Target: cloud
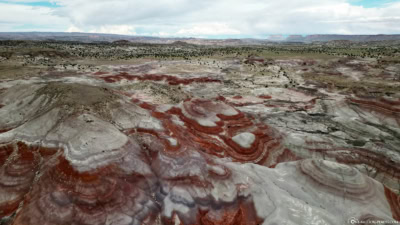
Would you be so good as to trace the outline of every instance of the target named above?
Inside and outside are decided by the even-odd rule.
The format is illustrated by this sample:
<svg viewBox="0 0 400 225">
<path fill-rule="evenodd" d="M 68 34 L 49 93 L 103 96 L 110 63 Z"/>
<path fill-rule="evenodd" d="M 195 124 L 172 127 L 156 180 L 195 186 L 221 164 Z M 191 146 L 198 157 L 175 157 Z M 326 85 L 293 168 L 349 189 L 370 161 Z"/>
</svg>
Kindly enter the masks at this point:
<svg viewBox="0 0 400 225">
<path fill-rule="evenodd" d="M 68 18 L 64 18 L 59 16 L 54 15 L 54 9 L 46 7 L 34 6 L 30 6 L 15 4 L 4 3 L 0 3 L 0 23 L 8 24 L 8 29 L 3 31 L 25 30 L 33 29 L 38 30 L 46 30 L 61 31 L 70 23 Z"/>
<path fill-rule="evenodd" d="M 100 33 L 115 34 L 130 35 L 134 35 L 137 33 L 134 31 L 134 27 L 129 25 L 108 25 L 104 26 L 101 26 L 98 28 L 93 29 L 88 32 L 93 33 Z"/>
<path fill-rule="evenodd" d="M 240 31 L 232 28 L 225 24 L 221 23 L 211 23 L 207 24 L 199 24 L 189 28 L 180 29 L 175 35 L 178 36 L 193 36 L 212 35 L 231 35 L 240 34 Z"/>
<path fill-rule="evenodd" d="M 67 32 L 85 32 L 83 30 L 73 25 L 69 27 L 66 31 Z"/>
<path fill-rule="evenodd" d="M 32 0 L 5 0 L 1 2 L 16 3 L 31 3 L 38 2 L 42 2 L 44 1 Z"/>
<path fill-rule="evenodd" d="M 9 9 L 17 5 L 9 4 L 4 7 L 0 5 L 0 21 L 18 24 L 33 23 L 51 26 L 55 22 L 63 31 L 76 31 L 126 34 L 137 35 L 151 34 L 159 36 L 192 36 L 196 37 L 211 36 L 242 36 L 265 37 L 270 34 L 302 34 L 325 33 L 362 34 L 391 33 L 400 33 L 399 2 L 386 3 L 377 7 L 366 8 L 359 5 L 353 5 L 354 0 L 249 0 L 245 1 L 237 0 L 204 0 L 200 1 L 184 0 L 128 0 L 51 0 L 60 7 L 51 9 L 44 7 L 34 8 L 27 6 L 18 5 L 27 8 Z"/>
</svg>

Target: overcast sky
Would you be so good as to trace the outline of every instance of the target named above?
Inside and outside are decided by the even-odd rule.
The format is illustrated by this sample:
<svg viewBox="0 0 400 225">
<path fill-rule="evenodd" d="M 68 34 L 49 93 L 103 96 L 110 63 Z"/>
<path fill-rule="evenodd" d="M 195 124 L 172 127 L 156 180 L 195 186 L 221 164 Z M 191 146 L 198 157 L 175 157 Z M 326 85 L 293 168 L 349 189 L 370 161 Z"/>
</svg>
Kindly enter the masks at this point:
<svg viewBox="0 0 400 225">
<path fill-rule="evenodd" d="M 272 34 L 282 34 L 286 35 L 297 34 L 400 34 L 400 0 L 100 0 L 54 0 L 46 1 L 24 0 L 0 0 L 0 32 L 24 31 L 91 32 L 154 36 L 205 37 L 212 38 L 242 37 L 263 38 Z"/>
</svg>

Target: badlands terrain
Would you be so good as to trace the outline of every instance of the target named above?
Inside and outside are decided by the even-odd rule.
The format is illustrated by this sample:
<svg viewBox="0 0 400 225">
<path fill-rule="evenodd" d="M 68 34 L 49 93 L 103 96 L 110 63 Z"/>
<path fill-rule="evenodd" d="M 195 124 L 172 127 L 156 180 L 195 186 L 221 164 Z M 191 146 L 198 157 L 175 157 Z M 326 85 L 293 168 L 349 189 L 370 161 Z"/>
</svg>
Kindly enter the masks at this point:
<svg viewBox="0 0 400 225">
<path fill-rule="evenodd" d="M 212 46 L 194 45 L 179 41 L 169 44 L 143 44 L 118 41 L 111 43 L 91 43 L 44 41 L 0 41 L 0 225 L 64 225 L 193 224 L 216 225 L 234 224 L 297 225 L 396 224 L 400 219 L 400 61 L 400 45 L 390 42 L 357 43 L 342 41 L 308 44 L 280 43 L 251 46 Z"/>
</svg>

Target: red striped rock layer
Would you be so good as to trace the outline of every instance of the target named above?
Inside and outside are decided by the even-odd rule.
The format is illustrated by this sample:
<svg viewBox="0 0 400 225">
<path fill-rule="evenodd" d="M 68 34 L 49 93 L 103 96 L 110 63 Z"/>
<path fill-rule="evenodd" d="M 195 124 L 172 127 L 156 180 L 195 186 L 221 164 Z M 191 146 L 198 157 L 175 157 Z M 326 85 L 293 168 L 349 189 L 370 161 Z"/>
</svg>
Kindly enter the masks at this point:
<svg viewBox="0 0 400 225">
<path fill-rule="evenodd" d="M 300 102 L 294 102 L 275 99 L 271 96 L 267 95 L 261 95 L 257 97 L 247 96 L 241 96 L 227 97 L 219 96 L 217 99 L 236 107 L 242 107 L 254 105 L 263 105 L 269 108 L 279 108 L 279 109 L 287 112 L 292 111 L 298 111 L 303 110 L 305 111 L 312 110 L 316 104 L 318 98 L 314 98 L 308 101 Z"/>
<path fill-rule="evenodd" d="M 330 143 L 320 143 L 307 141 L 307 145 L 315 147 L 309 148 L 308 149 L 313 156 L 318 158 L 331 159 L 344 164 L 357 166 L 358 165 L 361 170 L 368 175 L 378 180 L 383 182 L 393 188 L 397 188 L 397 181 L 400 180 L 400 165 L 396 163 L 389 157 L 379 152 L 374 151 L 370 149 L 364 148 L 346 148 L 342 147 L 342 148 L 332 146 L 328 147 Z"/>
<path fill-rule="evenodd" d="M 369 110 L 380 114 L 384 117 L 389 117 L 393 118 L 395 123 L 397 123 L 397 126 L 400 126 L 400 100 L 396 99 L 389 99 L 384 97 L 378 98 L 374 98 L 358 97 L 356 98 L 349 98 L 348 101 L 349 103 L 354 104 L 366 110 Z"/>
<path fill-rule="evenodd" d="M 0 152 L 0 161 L 4 163 L 2 179 L 10 179 L 4 181 L 2 196 L 12 196 L 12 199 L 2 197 L 2 216 L 10 215 L 20 208 L 13 224 L 121 224 L 142 223 L 153 224 L 156 216 L 162 213 L 162 220 L 166 223 L 176 215 L 186 224 L 200 223 L 219 224 L 255 224 L 259 221 L 249 200 L 237 197 L 237 191 L 225 198 L 213 196 L 212 189 L 213 183 L 229 179 L 230 171 L 222 165 L 216 165 L 211 161 L 212 155 L 241 162 L 252 162 L 268 165 L 275 165 L 278 159 L 285 160 L 286 150 L 280 145 L 281 137 L 276 131 L 222 102 L 199 99 L 193 99 L 166 110 L 157 110 L 156 106 L 138 102 L 125 104 L 138 104 L 162 122 L 163 127 L 157 130 L 138 126 L 124 131 L 132 137 L 119 149 L 105 150 L 93 149 L 78 149 L 82 146 L 101 147 L 96 145 L 87 145 L 82 138 L 83 145 L 75 144 L 81 141 L 75 141 L 74 149 L 70 149 L 70 145 L 65 146 L 64 151 L 52 150 L 47 159 L 45 148 L 23 144 L 4 144 Z M 97 127 L 104 125 L 109 135 L 126 140 L 118 131 L 113 132 L 105 124 L 88 113 L 62 119 L 63 135 L 86 129 L 98 123 Z M 179 186 L 186 190 L 195 201 L 189 204 L 190 213 L 186 215 L 182 212 L 167 212 L 160 203 L 166 200 L 171 188 Z M 89 130 L 96 136 L 104 134 L 99 129 Z M 98 158 L 110 154 L 108 158 L 99 163 Z M 93 162 L 82 170 L 83 162 Z M 60 120 L 55 113 L 54 121 Z M 86 134 L 74 135 L 81 138 Z M 72 152 L 80 157 L 71 156 Z M 136 140 L 144 147 L 140 148 Z M 84 129 L 79 124 L 85 124 Z M 30 140 L 35 138 L 29 135 Z"/>
<path fill-rule="evenodd" d="M 252 225 L 259 224 L 262 220 L 258 218 L 251 200 L 237 196 L 241 187 L 236 190 L 230 188 L 232 192 L 226 200 L 221 196 L 217 197 L 212 194 L 213 186 L 219 182 L 230 182 L 231 172 L 226 167 L 213 163 L 203 152 L 199 155 L 192 151 L 172 155 L 159 149 L 157 154 L 152 156 L 145 150 L 131 149 L 130 155 L 140 160 L 143 164 L 141 169 L 134 169 L 135 165 L 141 164 L 128 157 L 91 171 L 81 172 L 73 168 L 70 162 L 62 156 L 62 151 L 55 149 L 49 149 L 19 142 L 1 146 L 2 161 L 7 161 L 1 169 L 0 190 L 0 217 L 12 215 L 19 208 L 18 212 L 12 223 L 16 225 L 57 224 L 86 224 L 90 225 L 105 224 L 167 224 L 175 224 L 180 221 L 184 224 L 245 224 Z M 183 213 L 179 210 L 185 207 L 189 209 L 188 213 Z M 144 165 L 150 166 L 151 170 L 143 169 Z M 183 193 L 189 193 L 189 197 Z"/>
<path fill-rule="evenodd" d="M 309 177 L 317 184 L 324 187 L 330 192 L 334 194 L 339 195 L 346 189 L 346 198 L 350 198 L 359 201 L 367 203 L 370 198 L 375 195 L 375 189 L 373 189 L 372 179 L 367 179 L 367 177 L 360 174 L 360 172 L 353 168 L 344 164 L 340 164 L 328 161 L 318 160 L 303 160 L 298 162 L 298 167 L 301 172 L 305 174 Z"/>
<path fill-rule="evenodd" d="M 185 78 L 181 78 L 174 76 L 170 75 L 158 74 L 131 75 L 130 73 L 123 72 L 116 75 L 112 75 L 100 76 L 99 78 L 104 80 L 105 82 L 110 83 L 120 82 L 122 80 L 132 81 L 136 80 L 141 81 L 164 81 L 168 83 L 170 85 L 177 85 L 182 84 L 187 85 L 193 83 L 213 83 L 213 82 L 217 83 L 221 82 L 220 80 L 207 77 Z M 99 74 L 95 74 L 98 75 L 102 75 L 101 73 Z"/>
<path fill-rule="evenodd" d="M 387 198 L 391 208 L 393 216 L 393 218 L 397 220 L 398 221 L 400 221 L 400 196 L 396 194 L 389 189 L 385 187 L 385 194 Z"/>
<path fill-rule="evenodd" d="M 28 146 L 21 142 L 0 146 L 0 165 L 2 165 L 0 171 L 0 217 L 8 215 L 15 211 L 23 200 L 25 196 L 30 190 L 32 184 L 37 176 L 37 173 L 40 169 L 40 164 L 50 156 L 56 153 L 58 149 L 37 148 Z"/>
<path fill-rule="evenodd" d="M 337 209 L 345 211 L 339 199 L 346 198 L 346 204 L 351 204 L 352 212 L 362 217 L 388 219 L 387 207 L 395 219 L 399 208 L 398 201 L 399 197 L 390 191 L 385 191 L 388 201 L 381 198 L 382 191 L 377 182 L 361 174 L 355 169 L 345 165 L 321 160 L 305 160 L 289 164 L 281 164 L 275 169 L 247 164 L 243 167 L 236 163 L 215 161 L 204 153 L 193 150 L 181 151 L 172 153 L 159 148 L 157 154 L 150 153 L 156 149 L 144 149 L 135 156 L 151 167 L 151 173 L 128 171 L 123 164 L 130 161 L 122 160 L 88 172 L 78 172 L 56 149 L 47 149 L 19 143 L 5 146 L 3 152 L 10 152 L 7 160 L 13 160 L 12 154 L 18 154 L 22 162 L 16 164 L 11 174 L 19 181 L 26 181 L 30 184 L 27 190 L 25 182 L 20 182 L 22 192 L 18 204 L 13 204 L 14 209 L 23 202 L 13 224 L 23 225 L 36 224 L 186 224 L 262 224 L 275 224 L 277 217 L 274 212 L 285 213 L 292 210 L 301 210 L 290 199 L 294 197 L 298 200 L 309 202 L 303 210 L 312 210 L 313 216 L 330 221 Z M 288 219 L 293 222 L 302 223 L 307 217 L 305 211 L 298 220 Z M 303 192 L 298 191 L 298 185 L 293 180 L 300 180 Z M 29 168 L 35 168 L 36 174 L 34 179 Z M 346 218 L 338 217 L 338 225 Z M 335 201 L 338 205 L 330 203 L 329 199 Z M 6 190 L 8 194 L 16 190 Z M 370 203 L 365 207 L 366 202 Z"/>
<path fill-rule="evenodd" d="M 118 224 L 144 223 L 152 224 L 159 211 L 159 207 L 150 196 L 150 192 L 154 190 L 151 176 L 144 174 L 130 173 L 113 163 L 95 170 L 84 172 L 79 172 L 73 168 L 69 162 L 61 155 L 62 151 L 19 143 L 5 145 L 1 146 L 2 162 L 9 155 L 1 169 L 0 184 L 0 217 L 11 215 L 20 206 L 18 213 L 12 224 L 26 225 L 31 224 Z"/>
<path fill-rule="evenodd" d="M 400 142 L 399 135 L 397 130 L 400 124 L 400 101 L 383 97 L 380 98 L 370 97 L 347 98 L 347 104 L 337 110 L 339 113 L 343 113 L 341 117 L 353 118 L 358 115 L 357 120 L 346 119 L 340 120 L 345 131 L 354 137 L 360 136 L 357 138 L 361 141 L 361 147 L 338 147 L 332 146 L 327 149 L 316 144 L 314 150 L 321 152 L 329 157 L 333 157 L 339 162 L 354 165 L 366 165 L 376 171 L 371 171 L 370 176 L 381 181 L 392 188 L 397 189 L 400 178 L 400 168 L 398 154 L 398 146 Z"/>
<path fill-rule="evenodd" d="M 279 164 L 277 173 L 265 167 L 252 164 L 242 164 L 248 162 L 275 167 L 277 163 L 297 159 L 296 155 L 281 145 L 283 137 L 276 130 L 248 115 L 221 101 L 212 101 L 201 99 L 192 99 L 175 106 L 156 106 L 138 101 L 123 103 L 132 106 L 137 104 L 149 114 L 142 112 L 131 106 L 132 113 L 130 119 L 144 119 L 140 114 L 149 115 L 161 121 L 162 127 L 158 129 L 136 125 L 132 128 L 123 129 L 113 132 L 105 120 L 100 121 L 88 113 L 68 118 L 75 121 L 63 124 L 60 135 L 72 130 L 83 129 L 81 124 L 85 124 L 85 129 L 97 124 L 96 128 L 105 128 L 93 131 L 93 136 L 105 138 L 122 137 L 115 142 L 123 142 L 118 149 L 101 149 L 96 145 L 89 145 L 100 149 L 85 149 L 85 140 L 74 141 L 74 153 L 85 152 L 77 163 L 76 157 L 68 158 L 69 150 L 60 151 L 22 144 L 6 144 L 0 152 L 0 161 L 2 165 L 2 207 L 3 216 L 12 214 L 20 207 L 13 224 L 29 225 L 46 224 L 214 224 L 261 224 L 266 217 L 262 212 L 279 212 L 283 209 L 297 209 L 290 201 L 279 206 L 272 206 L 280 202 L 276 199 L 269 205 L 264 201 L 279 195 L 292 196 L 284 187 L 278 192 L 273 192 L 275 183 L 280 182 L 285 174 L 297 174 L 295 169 L 288 170 Z M 330 193 L 341 198 L 343 194 L 342 186 L 350 190 L 351 200 L 372 199 L 375 189 L 368 188 L 369 183 L 358 179 L 353 170 L 339 168 L 328 164 L 315 164 L 308 162 L 301 164 L 300 169 L 307 177 L 326 186 L 322 191 L 333 190 Z M 343 170 L 349 179 L 342 183 L 336 184 L 338 174 Z M 83 170 L 79 170 L 75 167 L 86 162 L 95 162 L 95 167 L 88 166 Z M 265 224 L 274 224 L 273 217 Z M 274 173 L 273 183 L 268 180 Z M 77 126 L 66 126 L 76 122 Z M 259 199 L 262 203 L 252 204 Z M 105 135 L 101 130 L 109 130 Z M 97 163 L 100 155 L 102 163 Z M 361 182 L 351 183 L 354 179 Z M 3 198 L 11 195 L 12 199 Z M 365 197 L 354 197 L 358 194 Z"/>
<path fill-rule="evenodd" d="M 392 215 L 394 219 L 398 220 L 399 205 L 398 204 L 399 197 L 381 184 L 367 176 L 362 174 L 356 169 L 350 166 L 329 161 L 321 160 L 317 160 L 306 159 L 297 162 L 297 168 L 307 180 L 307 184 L 320 190 L 325 190 L 327 195 L 331 194 L 335 196 L 340 196 L 348 202 L 347 204 L 361 204 L 365 209 L 369 207 L 365 204 L 370 204 L 372 200 L 377 204 L 378 208 L 373 210 L 362 210 L 358 213 L 350 209 L 350 214 L 348 218 L 354 221 L 369 221 L 378 222 L 386 221 L 391 224 L 390 221 L 396 222 L 392 219 L 388 218 L 379 211 L 384 208 L 391 209 Z M 332 205 L 338 204 L 334 199 Z M 382 201 L 385 195 L 387 201 Z M 347 205 L 351 209 L 351 205 Z M 343 213 L 342 216 L 348 213 Z"/>
<path fill-rule="evenodd" d="M 285 139 L 285 144 L 294 152 L 304 158 L 320 158 L 327 159 L 350 165 L 355 166 L 369 176 L 383 183 L 394 190 L 398 190 L 400 177 L 400 172 L 398 148 L 400 141 L 393 115 L 385 115 L 380 112 L 373 111 L 362 106 L 353 104 L 350 100 L 340 101 L 331 99 L 318 101 L 316 106 L 320 105 L 318 113 L 310 116 L 310 111 L 308 114 L 301 112 L 293 114 L 285 114 L 278 118 L 267 119 L 265 123 L 275 124 L 279 127 L 283 127 L 280 131 L 289 135 Z M 397 105 L 393 103 L 393 108 Z"/>
<path fill-rule="evenodd" d="M 38 181 L 38 185 L 35 185 L 27 196 L 23 207 L 17 215 L 13 224 L 126 224 L 139 223 L 152 224 L 159 211 L 159 207 L 151 197 L 151 182 L 140 174 L 127 174 L 120 170 L 116 165 L 112 164 L 94 171 L 80 173 L 74 170 L 68 162 L 62 157 L 58 157 L 49 162 L 46 169 Z"/>
<path fill-rule="evenodd" d="M 276 130 L 264 124 L 260 123 L 255 119 L 242 113 L 234 108 L 220 101 L 212 101 L 201 99 L 193 99 L 184 102 L 178 106 L 174 106 L 166 110 L 159 110 L 154 106 L 144 103 L 140 105 L 143 107 L 153 111 L 152 115 L 162 121 L 165 131 L 161 133 L 147 130 L 135 130 L 138 132 L 146 132 L 156 137 L 167 145 L 167 149 L 173 152 L 177 152 L 187 149 L 196 149 L 211 155 L 222 157 L 227 157 L 240 162 L 251 162 L 269 166 L 275 165 L 280 159 L 280 162 L 295 159 L 284 152 L 290 152 L 281 145 L 282 137 Z M 171 144 L 170 138 L 177 142 Z M 250 139 L 246 141 L 246 137 Z"/>
</svg>

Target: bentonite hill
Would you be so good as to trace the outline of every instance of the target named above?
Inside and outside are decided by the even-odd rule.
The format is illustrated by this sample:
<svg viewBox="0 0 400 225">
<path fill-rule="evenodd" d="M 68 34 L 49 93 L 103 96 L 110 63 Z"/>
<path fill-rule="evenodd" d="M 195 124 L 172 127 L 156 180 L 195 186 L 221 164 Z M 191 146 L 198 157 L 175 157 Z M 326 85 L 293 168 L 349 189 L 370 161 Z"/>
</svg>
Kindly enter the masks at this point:
<svg viewBox="0 0 400 225">
<path fill-rule="evenodd" d="M 166 44 L 141 44 L 122 40 L 111 43 L 60 42 L 62 41 L 0 41 L 0 225 L 102 225 L 155 224 L 254 225 L 258 224 L 317 225 L 368 224 L 379 221 L 385 224 L 396 224 L 400 219 L 400 48 L 397 41 L 362 42 L 336 41 L 313 43 L 259 43 L 255 45 L 195 45 L 184 40 Z"/>
</svg>

